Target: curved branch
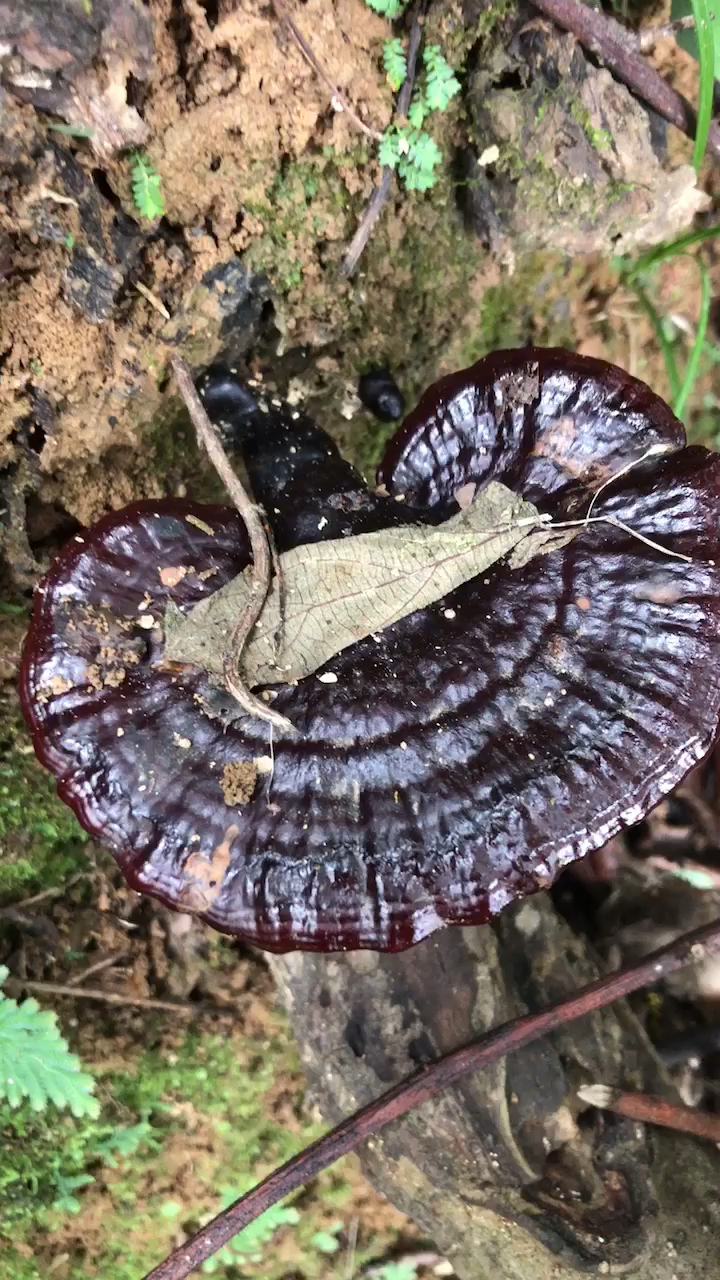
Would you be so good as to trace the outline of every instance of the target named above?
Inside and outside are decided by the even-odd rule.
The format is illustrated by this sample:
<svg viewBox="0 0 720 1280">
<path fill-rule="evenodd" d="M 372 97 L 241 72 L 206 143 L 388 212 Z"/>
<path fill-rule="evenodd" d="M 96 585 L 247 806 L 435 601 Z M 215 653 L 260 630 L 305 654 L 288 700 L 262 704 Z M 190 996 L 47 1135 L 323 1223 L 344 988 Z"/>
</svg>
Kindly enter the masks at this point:
<svg viewBox="0 0 720 1280">
<path fill-rule="evenodd" d="M 262 520 L 261 510 L 252 502 L 230 462 L 217 431 L 210 421 L 194 384 L 189 366 L 181 357 L 173 355 L 171 361 L 177 385 L 199 439 L 230 496 L 247 530 L 253 559 L 253 571 L 249 598 L 234 627 L 228 652 L 224 661 L 224 680 L 229 691 L 247 712 L 285 731 L 294 731 L 292 724 L 253 695 L 243 681 L 240 666 L 243 649 L 263 609 L 271 583 L 271 553 L 269 539 Z"/>
<path fill-rule="evenodd" d="M 471 1044 L 460 1047 L 396 1086 L 354 1114 L 279 1168 L 213 1219 L 148 1274 L 144 1280 L 183 1280 L 250 1222 L 394 1120 L 464 1077 L 575 1019 L 599 1009 L 711 953 L 720 952 L 720 919 L 687 934 L 625 969 L 592 982 L 573 995 L 538 1013 L 521 1016 L 490 1031 Z"/>
</svg>

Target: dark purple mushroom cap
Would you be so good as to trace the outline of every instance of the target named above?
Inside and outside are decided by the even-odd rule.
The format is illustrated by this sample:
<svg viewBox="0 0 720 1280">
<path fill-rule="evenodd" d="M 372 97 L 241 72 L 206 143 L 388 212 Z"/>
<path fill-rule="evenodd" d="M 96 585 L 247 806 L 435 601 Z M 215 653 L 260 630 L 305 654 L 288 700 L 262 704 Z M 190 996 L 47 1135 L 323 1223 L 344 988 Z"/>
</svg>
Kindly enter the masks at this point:
<svg viewBox="0 0 720 1280">
<path fill-rule="evenodd" d="M 391 442 L 379 474 L 391 497 L 373 494 L 310 421 L 278 403 L 255 405 L 230 376 L 215 372 L 204 387 L 209 411 L 242 446 L 255 492 L 274 524 L 281 547 L 419 518 L 435 522 L 456 510 L 456 494 L 496 477 L 562 519 L 584 512 L 597 488 L 652 447 L 668 446 L 602 491 L 592 508 L 693 559 L 688 565 L 605 523 L 582 529 L 568 546 L 511 572 L 503 562 L 430 607 L 337 654 L 328 667 L 292 686 L 276 686 L 273 707 L 296 725 L 297 735 L 269 737 L 269 725 L 248 717 L 196 669 L 162 669 L 162 618 L 168 600 L 186 610 L 248 564 L 247 540 L 234 511 L 179 501 L 138 503 L 102 520 L 63 551 L 38 589 L 22 666 L 22 701 L 38 753 L 86 829 L 110 846 L 131 886 L 269 949 L 406 948 L 447 923 L 482 923 L 513 900 L 549 884 L 561 869 L 638 820 L 708 752 L 718 732 L 720 648 L 720 459 L 702 448 L 684 448 L 683 426 L 646 386 L 610 365 L 559 351 L 530 349 L 496 354 L 431 388 Z"/>
</svg>

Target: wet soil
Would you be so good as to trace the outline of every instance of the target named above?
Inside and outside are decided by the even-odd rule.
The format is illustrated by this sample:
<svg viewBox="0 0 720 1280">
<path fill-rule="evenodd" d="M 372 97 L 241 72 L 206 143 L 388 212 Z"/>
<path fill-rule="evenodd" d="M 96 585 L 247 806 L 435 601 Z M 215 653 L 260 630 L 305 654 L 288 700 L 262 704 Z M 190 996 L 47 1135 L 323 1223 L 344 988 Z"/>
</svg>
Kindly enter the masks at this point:
<svg viewBox="0 0 720 1280">
<path fill-rule="evenodd" d="M 36 507 L 51 530 L 67 519 L 85 523 L 133 498 L 178 491 L 198 467 L 168 374 L 168 352 L 179 347 L 196 367 L 223 352 L 303 398 L 364 466 L 372 466 L 386 431 L 357 404 L 357 375 L 372 362 L 389 363 L 409 403 L 434 377 L 493 348 L 526 340 L 576 343 L 595 269 L 591 257 L 519 254 L 506 241 L 498 259 L 467 227 L 455 181 L 473 107 L 456 100 L 433 126 L 448 160 L 433 191 L 421 196 L 395 187 L 355 278 L 345 281 L 338 267 L 378 176 L 376 145 L 341 111 L 271 7 L 259 0 L 203 5 L 194 0 L 153 0 L 147 7 L 147 47 L 138 51 L 111 112 L 103 77 L 89 78 L 86 96 L 117 129 L 140 122 L 148 156 L 160 177 L 166 215 L 148 223 L 132 200 L 130 151 L 99 151 L 100 128 L 89 139 L 57 132 L 55 116 L 1 88 L 3 209 L 0 213 L 0 466 L 25 462 Z M 389 25 L 360 0 L 306 0 L 296 18 L 337 86 L 366 127 L 381 132 L 392 118 L 393 98 L 380 58 Z M 433 5 L 426 32 L 457 66 L 468 57 L 468 89 L 503 9 L 483 11 L 470 23 L 460 3 Z M 686 53 L 658 53 L 689 92 L 695 65 Z M 556 233 L 544 207 L 542 242 L 575 244 L 582 231 Z M 564 36 L 560 53 L 552 41 L 542 54 L 548 63 L 568 55 Z M 687 159 L 688 144 L 673 136 L 674 162 Z"/>
</svg>

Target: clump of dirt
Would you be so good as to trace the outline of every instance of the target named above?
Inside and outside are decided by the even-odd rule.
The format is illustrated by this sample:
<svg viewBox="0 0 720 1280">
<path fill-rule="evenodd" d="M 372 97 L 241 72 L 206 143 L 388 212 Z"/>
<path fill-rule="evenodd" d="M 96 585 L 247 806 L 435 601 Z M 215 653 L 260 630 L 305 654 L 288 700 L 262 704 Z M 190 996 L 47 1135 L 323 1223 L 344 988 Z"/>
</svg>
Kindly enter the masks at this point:
<svg viewBox="0 0 720 1280">
<path fill-rule="evenodd" d="M 251 798 L 256 788 L 258 773 L 257 765 L 252 761 L 239 760 L 229 762 L 224 768 L 221 783 L 221 787 L 225 803 L 231 807 L 247 803 Z"/>
<path fill-rule="evenodd" d="M 209 212 L 212 224 L 207 254 L 218 248 L 211 241 L 227 240 L 234 249 L 244 249 L 264 228 L 252 219 L 252 207 L 267 198 L 270 176 L 315 148 L 330 148 L 339 155 L 351 153 L 363 139 L 345 113 L 330 106 L 328 89 L 309 65 L 289 31 L 262 5 L 246 0 L 211 26 L 199 5 L 185 8 L 186 22 L 173 26 L 171 0 L 156 4 L 157 68 L 143 109 L 155 145 L 150 153 L 162 177 L 170 221 L 186 226 L 202 225 Z M 320 51 L 333 80 L 368 126 L 381 131 L 390 121 L 392 102 L 378 60 L 379 46 L 387 31 L 386 25 L 368 6 L 355 0 L 307 0 L 297 18 L 307 38 Z M 350 183 L 364 195 L 371 190 L 371 174 Z"/>
</svg>

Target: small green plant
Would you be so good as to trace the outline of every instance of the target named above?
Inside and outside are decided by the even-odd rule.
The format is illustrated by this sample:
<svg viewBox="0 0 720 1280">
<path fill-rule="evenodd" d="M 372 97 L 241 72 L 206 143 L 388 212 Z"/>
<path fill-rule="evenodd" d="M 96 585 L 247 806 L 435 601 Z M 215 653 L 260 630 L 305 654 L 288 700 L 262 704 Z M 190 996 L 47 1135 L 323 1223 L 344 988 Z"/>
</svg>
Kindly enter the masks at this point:
<svg viewBox="0 0 720 1280">
<path fill-rule="evenodd" d="M 398 1261 L 390 1261 L 374 1272 L 375 1280 L 416 1280 L 418 1267 L 417 1264 L 410 1260 L 402 1260 Z"/>
<path fill-rule="evenodd" d="M 56 1197 L 53 1202 L 52 1207 L 56 1212 L 74 1214 L 78 1214 L 82 1209 L 81 1201 L 75 1196 L 74 1192 L 95 1182 L 93 1176 L 89 1174 L 80 1174 L 67 1176 L 59 1171 L 56 1175 Z"/>
<path fill-rule="evenodd" d="M 423 59 L 426 71 L 425 98 L 429 110 L 437 110 L 444 111 L 452 99 L 460 91 L 460 85 L 451 68 L 442 54 L 438 45 L 426 45 L 423 54 Z"/>
<path fill-rule="evenodd" d="M 99 1103 L 93 1095 L 94 1079 L 82 1070 L 78 1058 L 71 1053 L 57 1026 L 55 1015 L 48 1011 L 42 1011 L 32 997 L 20 1004 L 4 995 L 0 989 L 0 1100 L 6 1100 L 11 1108 L 17 1108 L 26 1097 L 34 1111 L 42 1111 L 51 1102 L 60 1108 L 68 1107 L 76 1117 L 99 1115 Z M 8 976 L 7 968 L 0 965 L 0 988 Z"/>
<path fill-rule="evenodd" d="M 51 123 L 47 126 L 50 130 L 67 136 L 86 139 L 94 136 L 94 131 L 88 127 L 69 124 L 57 123 Z"/>
<path fill-rule="evenodd" d="M 153 167 L 149 157 L 140 151 L 131 152 L 131 178 L 133 201 L 141 217 L 151 221 L 164 215 L 165 211 L 165 206 L 160 177 Z"/>
<path fill-rule="evenodd" d="M 339 1251 L 341 1247 L 340 1242 L 337 1237 L 343 1226 L 342 1220 L 331 1224 L 329 1228 L 315 1233 L 311 1238 L 310 1242 L 312 1247 L 327 1256 L 331 1256 Z"/>
<path fill-rule="evenodd" d="M 382 58 L 387 80 L 394 92 L 399 90 L 406 77 L 407 71 L 407 62 L 401 38 L 395 37 L 384 41 Z"/>
<path fill-rule="evenodd" d="M 379 156 L 381 164 L 396 170 L 400 178 L 409 190 L 423 191 L 431 188 L 436 180 L 435 170 L 442 157 L 441 151 L 430 135 L 417 129 L 391 126 L 384 135 L 380 143 Z"/>
<path fill-rule="evenodd" d="M 380 143 L 379 158 L 382 164 L 395 170 L 408 189 L 422 191 L 430 189 L 436 182 L 436 169 L 442 158 L 442 153 L 430 134 L 423 131 L 422 126 L 428 114 L 433 111 L 444 111 L 460 89 L 460 84 L 437 45 L 427 45 L 423 51 L 424 81 L 416 90 L 408 112 L 408 126 L 392 124 L 385 132 Z M 400 38 L 386 40 L 383 50 L 383 61 L 388 81 L 393 89 L 397 91 L 408 73 L 405 55 Z"/>
<path fill-rule="evenodd" d="M 389 20 L 394 20 L 401 16 L 409 4 L 409 0 L 365 0 L 369 7 Z"/>
<path fill-rule="evenodd" d="M 711 286 L 707 267 L 700 257 L 693 257 L 700 275 L 701 294 L 699 313 L 695 335 L 682 375 L 676 357 L 676 352 L 666 320 L 657 310 L 651 298 L 651 290 L 654 271 L 662 263 L 681 256 L 687 256 L 690 248 L 720 235 L 720 225 L 689 232 L 671 242 L 659 245 L 636 259 L 620 258 L 615 261 L 622 280 L 634 290 L 649 319 L 662 354 L 670 390 L 673 410 L 680 419 L 684 418 L 707 346 L 707 334 L 711 301 Z"/>
<path fill-rule="evenodd" d="M 95 1145 L 93 1154 L 102 1160 L 109 1167 L 115 1169 L 120 1163 L 136 1153 L 142 1147 L 152 1150 L 158 1145 L 157 1135 L 148 1119 L 147 1110 L 139 1123 L 127 1126 L 121 1126 L 114 1128 Z"/>
<path fill-rule="evenodd" d="M 270 1242 L 278 1229 L 284 1226 L 296 1226 L 300 1220 L 300 1213 L 290 1206 L 274 1205 L 236 1235 L 212 1257 L 203 1263 L 202 1269 L 205 1274 L 212 1274 L 218 1271 L 221 1266 L 234 1266 L 261 1261 L 264 1246 Z M 227 1191 L 223 1198 L 223 1207 L 228 1207 L 241 1193 L 236 1189 Z"/>
</svg>

